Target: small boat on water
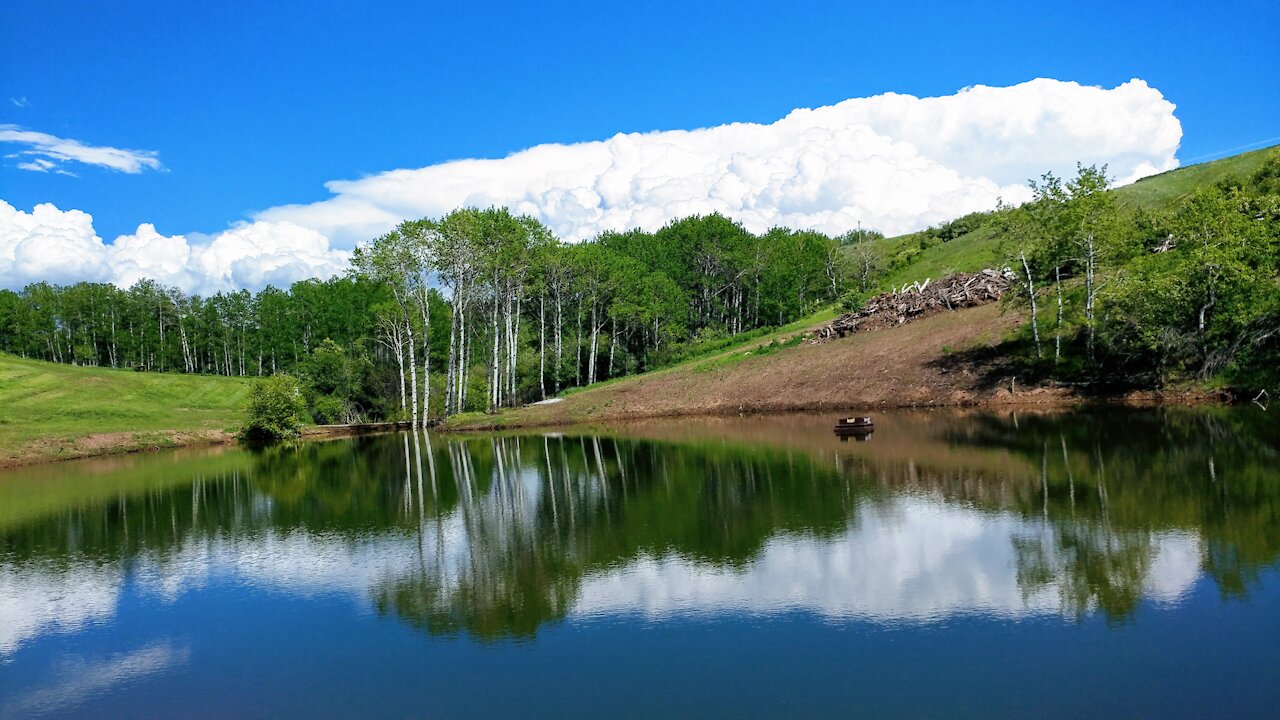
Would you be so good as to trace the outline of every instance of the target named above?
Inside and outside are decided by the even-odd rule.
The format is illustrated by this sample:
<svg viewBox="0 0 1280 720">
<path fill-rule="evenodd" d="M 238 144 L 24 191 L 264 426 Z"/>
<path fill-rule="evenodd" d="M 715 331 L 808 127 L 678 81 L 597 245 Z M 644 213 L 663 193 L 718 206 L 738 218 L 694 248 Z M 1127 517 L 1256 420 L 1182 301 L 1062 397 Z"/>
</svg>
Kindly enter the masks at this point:
<svg viewBox="0 0 1280 720">
<path fill-rule="evenodd" d="M 857 416 L 838 419 L 834 429 L 835 434 L 843 436 L 848 435 L 867 435 L 874 431 L 874 424 L 871 417 L 867 416 Z"/>
</svg>

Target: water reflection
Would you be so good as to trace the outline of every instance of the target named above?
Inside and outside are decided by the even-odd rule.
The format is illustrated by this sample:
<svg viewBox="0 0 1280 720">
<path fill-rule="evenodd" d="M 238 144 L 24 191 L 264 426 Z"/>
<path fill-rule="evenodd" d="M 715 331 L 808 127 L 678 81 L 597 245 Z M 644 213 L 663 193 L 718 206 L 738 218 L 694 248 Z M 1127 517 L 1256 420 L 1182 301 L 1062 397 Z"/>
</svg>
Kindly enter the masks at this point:
<svg viewBox="0 0 1280 720">
<path fill-rule="evenodd" d="M 0 714 L 6 717 L 45 714 L 77 705 L 93 695 L 117 688 L 123 684 L 174 670 L 186 664 L 190 654 L 189 648 L 162 641 L 129 651 L 111 654 L 102 658 L 78 656 L 66 657 L 60 662 L 53 680 L 22 691 L 0 704 Z"/>
<path fill-rule="evenodd" d="M 1275 432 L 1252 410 L 1205 411 L 1118 411 L 1049 415 L 905 414 L 880 418 L 874 442 L 844 445 L 828 434 L 826 418 L 767 418 L 632 426 L 624 433 L 449 437 L 416 433 L 337 441 L 179 461 L 141 459 L 92 478 L 95 495 L 13 512 L 0 526 L 0 662 L 40 636 L 74 633 L 112 619 L 121 594 L 127 590 L 170 603 L 208 586 L 249 587 L 295 597 L 341 596 L 430 633 L 478 638 L 531 638 L 550 622 L 626 613 L 658 620 L 684 614 L 766 615 L 796 611 L 889 623 L 931 622 L 962 614 L 1010 617 L 1102 614 L 1115 623 L 1129 618 L 1143 602 L 1173 605 L 1205 575 L 1227 596 L 1245 595 L 1280 554 L 1280 469 Z"/>
</svg>

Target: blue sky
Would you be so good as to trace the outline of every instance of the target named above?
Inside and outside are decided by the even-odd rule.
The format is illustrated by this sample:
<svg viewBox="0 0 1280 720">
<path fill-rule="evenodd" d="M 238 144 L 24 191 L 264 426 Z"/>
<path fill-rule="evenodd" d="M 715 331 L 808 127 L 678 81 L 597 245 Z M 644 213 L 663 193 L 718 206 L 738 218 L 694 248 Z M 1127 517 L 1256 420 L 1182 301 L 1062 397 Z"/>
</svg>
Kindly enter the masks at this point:
<svg viewBox="0 0 1280 720">
<path fill-rule="evenodd" d="M 0 163 L 0 198 L 22 211 L 44 202 L 86 211 L 105 241 L 151 222 L 160 233 L 213 233 L 277 205 L 325 200 L 324 182 L 472 157 L 495 158 L 538 144 L 602 140 L 620 132 L 697 128 L 733 122 L 773 123 L 793 109 L 892 92 L 923 96 L 948 95 L 971 85 L 1010 86 L 1040 77 L 1110 88 L 1139 77 L 1176 105 L 1183 136 L 1176 157 L 1185 162 L 1280 135 L 1280 2 L 1237 2 L 1228 14 L 1211 3 L 962 4 L 761 2 L 689 3 L 393 3 L 255 2 L 130 4 L 50 1 L 8 4 L 0 33 L 0 123 L 96 145 L 155 151 L 164 169 L 129 174 L 87 165 L 66 166 L 75 176 L 20 170 L 12 157 Z"/>
</svg>

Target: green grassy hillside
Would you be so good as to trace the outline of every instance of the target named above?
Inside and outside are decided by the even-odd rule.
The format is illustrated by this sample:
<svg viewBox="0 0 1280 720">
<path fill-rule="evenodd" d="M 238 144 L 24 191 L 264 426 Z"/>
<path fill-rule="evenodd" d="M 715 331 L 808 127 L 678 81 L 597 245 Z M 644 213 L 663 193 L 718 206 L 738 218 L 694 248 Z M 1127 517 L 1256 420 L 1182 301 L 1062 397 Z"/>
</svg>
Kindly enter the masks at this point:
<svg viewBox="0 0 1280 720">
<path fill-rule="evenodd" d="M 921 248 L 925 233 L 914 233 L 880 240 L 875 246 L 876 253 L 888 263 L 888 272 L 879 285 L 886 288 L 929 278 L 938 278 L 954 272 L 970 272 L 995 265 L 1001 261 L 998 235 L 990 226 L 980 226 L 946 241 Z M 1279 145 L 1205 163 L 1184 167 L 1146 178 L 1113 191 L 1121 204 L 1154 212 L 1170 207 L 1191 194 L 1198 188 L 1210 185 L 1232 176 L 1243 177 L 1255 172 Z"/>
<path fill-rule="evenodd" d="M 22 359 L 0 353 L 0 465 L 83 456 L 172 444 L 193 439 L 223 437 L 240 426 L 250 384 L 244 379 L 76 367 Z"/>
<path fill-rule="evenodd" d="M 1259 169 L 1270 154 L 1280 146 L 1266 148 L 1208 162 L 1184 167 L 1149 177 L 1115 190 L 1117 198 L 1123 203 L 1149 210 L 1157 210 L 1166 208 L 1187 197 L 1199 188 L 1216 183 L 1229 177 L 1242 177 L 1250 175 Z"/>
</svg>

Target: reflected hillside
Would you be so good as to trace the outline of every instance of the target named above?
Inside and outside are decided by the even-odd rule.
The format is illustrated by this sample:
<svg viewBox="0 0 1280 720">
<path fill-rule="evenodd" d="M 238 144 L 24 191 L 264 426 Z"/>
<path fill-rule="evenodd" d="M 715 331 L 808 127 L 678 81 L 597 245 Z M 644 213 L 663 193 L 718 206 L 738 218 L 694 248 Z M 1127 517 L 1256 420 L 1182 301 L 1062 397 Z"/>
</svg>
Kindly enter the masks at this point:
<svg viewBox="0 0 1280 720">
<path fill-rule="evenodd" d="M 1005 412 L 946 410 L 893 413 L 877 418 L 877 431 L 868 443 L 841 443 L 831 437 L 829 417 L 800 415 L 698 420 L 674 426 L 642 423 L 626 426 L 631 435 L 670 440 L 678 435 L 729 444 L 765 445 L 805 452 L 823 463 L 872 480 L 885 490 L 926 492 L 950 501 L 997 511 L 1011 511 L 1053 527 L 1061 534 L 1057 556 L 1091 555 L 1081 543 L 1088 537 L 1113 545 L 1106 558 L 1126 555 L 1114 545 L 1122 533 L 1188 532 L 1204 543 L 1203 566 L 1225 595 L 1243 594 L 1260 569 L 1274 564 L 1280 556 L 1280 427 L 1266 411 L 1251 407 L 1092 408 L 1087 411 Z M 1082 586 L 1102 589 L 1107 582 L 1097 577 Z M 1138 552 L 1135 563 L 1150 554 Z"/>
<path fill-rule="evenodd" d="M 844 444 L 830 434 L 829 419 L 798 416 L 651 423 L 587 432 L 494 436 L 389 435 L 247 451 L 134 458 L 116 465 L 70 464 L 5 476 L 3 488 L 43 488 L 40 498 L 7 515 L 0 531 L 1 655 L 43 633 L 73 631 L 86 623 L 109 622 L 123 587 L 169 599 L 200 587 L 232 583 L 295 595 L 340 595 L 432 633 L 491 639 L 532 637 L 545 623 L 623 613 L 644 615 L 802 612 L 888 622 L 927 622 L 956 614 L 1104 616 L 1122 622 L 1145 604 L 1175 603 L 1204 575 L 1228 596 L 1245 595 L 1280 554 L 1280 473 L 1274 433 L 1263 416 L 1244 409 L 1042 414 L 904 413 L 883 416 L 870 442 Z"/>
<path fill-rule="evenodd" d="M 1205 545 L 1204 568 L 1225 595 L 1242 595 L 1256 579 L 1258 568 L 1273 565 L 1280 554 L 1280 428 L 1269 414 L 1257 408 L 1170 408 L 1154 410 L 1115 409 L 1060 418 L 1025 417 L 1018 428 L 989 417 L 977 424 L 969 442 L 991 448 L 1008 448 L 1041 469 L 1041 513 L 1056 519 L 1059 527 L 1127 528 L 1142 531 L 1166 529 L 1194 532 Z M 1035 500 L 1025 496 L 1021 503 L 1025 511 L 1034 510 Z"/>
</svg>

